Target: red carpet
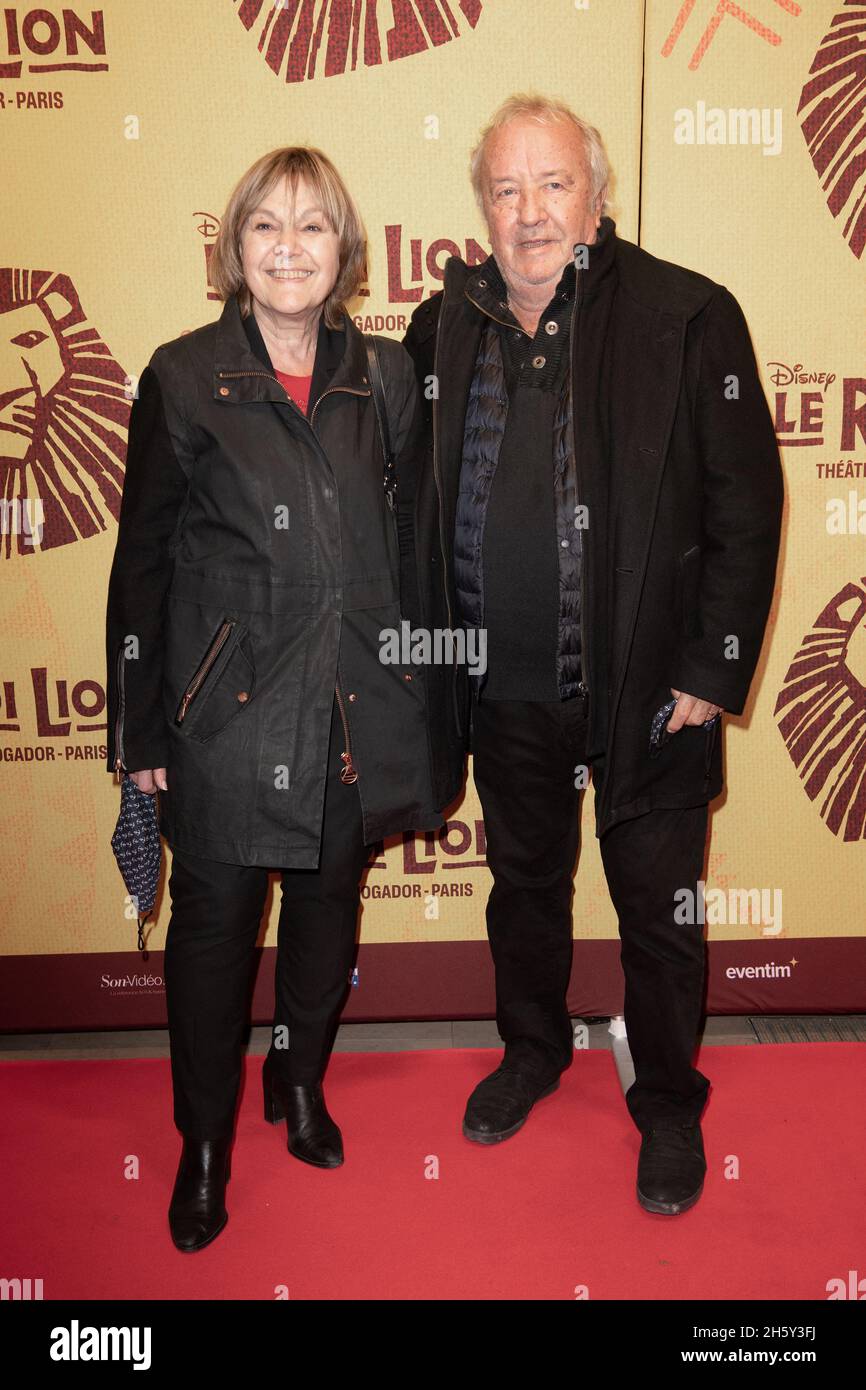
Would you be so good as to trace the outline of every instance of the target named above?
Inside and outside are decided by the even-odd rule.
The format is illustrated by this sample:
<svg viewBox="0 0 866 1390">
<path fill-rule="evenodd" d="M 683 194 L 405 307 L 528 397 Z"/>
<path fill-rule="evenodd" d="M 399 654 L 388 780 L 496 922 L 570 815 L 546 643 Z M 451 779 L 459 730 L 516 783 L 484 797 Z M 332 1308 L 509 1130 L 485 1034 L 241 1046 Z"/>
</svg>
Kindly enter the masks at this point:
<svg viewBox="0 0 866 1390">
<path fill-rule="evenodd" d="M 866 1272 L 864 1200 L 866 1051 L 860 1044 L 823 1044 L 704 1048 L 699 1064 L 714 1085 L 703 1123 L 709 1168 L 703 1197 L 693 1210 L 676 1219 L 647 1215 L 633 1195 L 639 1136 L 626 1111 L 610 1054 L 580 1051 L 556 1094 L 540 1102 L 523 1131 L 498 1147 L 482 1148 L 462 1139 L 460 1124 L 466 1097 L 500 1054 L 482 1050 L 334 1055 L 326 1080 L 329 1107 L 343 1130 L 347 1159 L 342 1169 L 321 1172 L 293 1159 L 285 1150 L 285 1125 L 273 1129 L 261 1119 L 260 1058 L 249 1062 L 228 1191 L 229 1224 L 211 1248 L 184 1256 L 171 1245 L 165 1216 L 181 1143 L 171 1121 L 169 1064 L 163 1060 L 0 1063 L 3 1193 L 1 1276 L 42 1278 L 47 1299 L 274 1299 L 283 1285 L 291 1299 L 572 1299 L 583 1284 L 592 1299 L 825 1299 L 828 1279 Z M 132 1154 L 140 1161 L 138 1181 L 123 1176 Z M 739 1179 L 725 1179 L 731 1154 L 739 1161 Z M 439 1179 L 424 1177 L 435 1157 Z"/>
</svg>

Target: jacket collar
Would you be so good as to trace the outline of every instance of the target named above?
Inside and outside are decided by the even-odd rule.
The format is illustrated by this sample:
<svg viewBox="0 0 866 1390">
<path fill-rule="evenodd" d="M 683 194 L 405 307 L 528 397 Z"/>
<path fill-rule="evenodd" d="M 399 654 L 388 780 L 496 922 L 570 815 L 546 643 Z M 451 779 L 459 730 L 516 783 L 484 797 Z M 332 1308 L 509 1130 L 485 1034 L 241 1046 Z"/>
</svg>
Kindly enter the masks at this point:
<svg viewBox="0 0 866 1390">
<path fill-rule="evenodd" d="M 604 272 L 604 279 L 609 272 L 608 255 L 615 266 L 618 285 L 635 305 L 688 321 L 704 307 L 718 286 L 710 279 L 654 256 L 635 244 L 615 234 L 616 225 L 613 219 L 603 218 L 599 233 L 599 242 L 589 245 L 589 268 L 581 271 L 581 275 L 593 277 L 597 269 Z M 470 267 L 458 257 L 450 257 L 444 266 L 444 299 L 446 303 L 464 299 L 464 289 L 468 278 L 481 267 Z M 606 252 L 601 237 L 602 228 L 608 220 L 611 225 L 611 234 Z M 597 258 L 593 255 L 593 246 L 600 248 L 601 256 Z M 427 330 L 435 329 L 435 320 Z"/>
<path fill-rule="evenodd" d="M 470 271 L 464 283 L 464 294 L 496 319 L 505 316 L 509 322 L 516 322 L 507 302 L 507 286 L 495 257 L 492 253 L 482 264 Z M 581 287 L 584 300 L 596 294 L 606 280 L 614 271 L 616 259 L 616 223 L 606 215 L 601 221 L 595 242 L 587 245 L 586 265 L 581 270 Z M 575 263 L 570 259 L 563 269 L 550 303 L 555 306 L 573 298 L 575 290 Z M 550 304 L 544 312 L 550 312 Z"/>
<path fill-rule="evenodd" d="M 234 295 L 226 301 L 217 326 L 213 373 L 213 395 L 228 402 L 270 401 L 280 404 L 287 404 L 286 393 L 277 379 L 255 315 L 241 316 L 238 298 Z M 341 389 L 360 394 L 370 394 L 365 346 L 362 334 L 344 310 L 341 328 L 331 329 L 320 315 L 310 399 L 315 403 L 326 389 Z"/>
</svg>

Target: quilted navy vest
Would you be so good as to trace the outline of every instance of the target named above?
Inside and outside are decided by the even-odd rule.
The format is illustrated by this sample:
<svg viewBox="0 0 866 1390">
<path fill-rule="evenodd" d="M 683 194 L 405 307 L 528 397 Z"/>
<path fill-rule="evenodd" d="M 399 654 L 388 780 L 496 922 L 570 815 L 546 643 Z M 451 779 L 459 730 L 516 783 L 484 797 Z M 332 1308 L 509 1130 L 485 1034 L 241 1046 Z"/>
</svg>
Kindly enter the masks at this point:
<svg viewBox="0 0 866 1390">
<path fill-rule="evenodd" d="M 483 329 L 466 411 L 461 472 L 456 512 L 454 553 L 455 581 L 460 619 L 465 627 L 483 628 L 484 619 L 482 544 L 488 503 L 505 430 L 508 402 L 499 333 L 493 320 L 488 318 Z M 540 441 L 542 467 L 550 460 L 556 523 L 556 541 L 559 564 L 559 602 L 557 660 L 557 680 L 561 700 L 576 696 L 581 678 L 581 648 L 580 635 L 582 534 L 577 511 L 578 504 L 570 393 L 568 389 L 571 363 L 556 409 L 552 442 Z M 482 690 L 487 674 L 474 677 Z"/>
</svg>

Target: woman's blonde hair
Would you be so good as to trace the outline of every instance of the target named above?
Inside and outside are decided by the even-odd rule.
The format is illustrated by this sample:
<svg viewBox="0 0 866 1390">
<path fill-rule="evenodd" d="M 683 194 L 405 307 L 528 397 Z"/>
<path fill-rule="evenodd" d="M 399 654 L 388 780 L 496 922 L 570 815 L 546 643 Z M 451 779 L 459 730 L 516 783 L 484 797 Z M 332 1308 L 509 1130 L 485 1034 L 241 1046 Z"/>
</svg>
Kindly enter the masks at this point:
<svg viewBox="0 0 866 1390">
<path fill-rule="evenodd" d="M 479 208 L 484 211 L 483 184 L 486 147 L 491 135 L 516 118 L 530 118 L 541 124 L 563 121 L 570 123 L 582 136 L 590 187 L 590 206 L 602 190 L 607 190 L 611 181 L 611 170 L 601 135 L 595 127 L 580 118 L 564 102 L 529 93 L 511 95 L 497 110 L 482 133 L 470 156 L 470 175 L 473 189 Z M 600 210 L 605 215 L 612 204 L 606 196 Z"/>
<path fill-rule="evenodd" d="M 240 242 L 246 220 L 278 182 L 287 177 L 293 194 L 301 177 L 313 191 L 339 240 L 337 279 L 324 304 L 324 319 L 329 328 L 340 328 L 345 305 L 356 296 L 366 277 L 367 248 L 365 231 L 355 204 L 336 168 L 322 151 L 313 147 L 283 147 L 262 156 L 240 178 L 229 199 L 211 255 L 209 270 L 212 286 L 224 302 L 237 293 L 242 317 L 248 316 L 252 309 L 252 296 L 244 279 Z"/>
</svg>

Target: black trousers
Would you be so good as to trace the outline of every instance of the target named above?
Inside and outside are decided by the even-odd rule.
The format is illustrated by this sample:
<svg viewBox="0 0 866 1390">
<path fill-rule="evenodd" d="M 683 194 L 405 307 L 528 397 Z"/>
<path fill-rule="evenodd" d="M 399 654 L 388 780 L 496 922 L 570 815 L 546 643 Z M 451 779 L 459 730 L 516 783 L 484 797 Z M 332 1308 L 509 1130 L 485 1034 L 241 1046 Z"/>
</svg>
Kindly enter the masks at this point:
<svg viewBox="0 0 866 1390">
<path fill-rule="evenodd" d="M 268 890 L 268 868 L 221 863 L 174 850 L 169 885 L 172 907 L 166 942 L 164 967 L 169 1025 L 175 1125 L 182 1133 L 201 1140 L 231 1132 L 237 1103 L 254 952 Z M 319 870 L 283 870 L 275 977 L 275 1012 L 270 1057 L 288 1084 L 315 1085 L 324 1073 L 347 992 L 355 948 L 360 882 L 370 850 L 362 841 L 362 820 L 357 786 L 340 782 L 341 724 L 335 703 L 332 717 Z M 226 795 L 231 796 L 231 769 L 226 768 Z"/>
<path fill-rule="evenodd" d="M 474 776 L 484 815 L 488 865 L 494 878 L 487 908 L 487 927 L 495 969 L 498 1028 L 505 1044 L 505 1056 L 543 1075 L 558 1073 L 573 1061 L 573 1036 L 565 999 L 572 965 L 572 899 L 574 866 L 580 842 L 580 790 L 575 769 L 585 764 L 587 722 L 585 696 L 561 702 L 472 701 Z M 636 1078 L 625 1097 L 629 1112 L 642 1133 L 655 1125 L 697 1122 L 710 1084 L 692 1065 L 702 1011 L 705 951 L 701 924 L 684 925 L 674 922 L 675 890 L 687 888 L 696 893 L 703 866 L 708 807 L 704 804 L 684 809 L 656 810 L 608 829 L 599 843 L 608 889 L 618 917 L 625 985 L 625 1021 Z"/>
</svg>

